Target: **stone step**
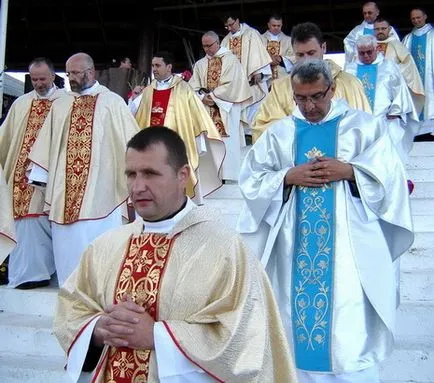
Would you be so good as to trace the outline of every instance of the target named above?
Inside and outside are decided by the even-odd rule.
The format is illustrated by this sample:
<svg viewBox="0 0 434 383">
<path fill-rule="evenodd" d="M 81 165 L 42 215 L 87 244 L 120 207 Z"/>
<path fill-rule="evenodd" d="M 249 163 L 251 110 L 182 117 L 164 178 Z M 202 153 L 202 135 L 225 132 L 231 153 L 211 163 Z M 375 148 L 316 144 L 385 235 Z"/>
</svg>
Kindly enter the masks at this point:
<svg viewBox="0 0 434 383">
<path fill-rule="evenodd" d="M 214 192 L 205 197 L 205 203 L 210 199 L 221 199 L 225 200 L 230 199 L 241 199 L 243 198 L 241 194 L 239 186 L 236 182 L 232 184 L 225 184 L 220 188 Z"/>
<path fill-rule="evenodd" d="M 411 157 L 424 156 L 434 156 L 434 142 L 415 142 L 411 151 L 410 154 Z"/>
<path fill-rule="evenodd" d="M 22 314 L 31 314 L 37 316 L 51 316 L 54 310 L 56 304 L 58 288 L 57 286 L 51 286 L 29 290 L 24 290 L 12 289 L 1 286 L 0 289 L 0 311 Z"/>
<path fill-rule="evenodd" d="M 426 169 L 433 169 L 434 167 L 434 155 L 428 155 L 430 156 L 423 155 L 421 156 L 416 156 L 410 157 L 406 165 L 406 169 L 409 171 L 413 170 Z"/>
<path fill-rule="evenodd" d="M 44 354 L 36 356 L 32 355 L 23 355 L 3 354 L 0 354 L 0 375 L 2 383 L 72 383 L 72 381 L 64 370 L 65 361 L 63 357 L 57 357 L 51 356 L 47 358 Z"/>
<path fill-rule="evenodd" d="M 411 169 L 407 171 L 407 175 L 409 179 L 413 180 L 413 182 L 434 182 L 434 173 L 433 169 Z"/>
<path fill-rule="evenodd" d="M 430 198 L 413 198 L 410 200 L 412 216 L 414 217 L 420 215 L 434 215 L 434 197 Z"/>
<path fill-rule="evenodd" d="M 413 244 L 409 250 L 401 257 L 401 271 L 412 272 L 417 272 L 421 270 L 434 269 L 434 232 L 415 232 L 415 240 Z"/>
<path fill-rule="evenodd" d="M 381 371 L 381 377 L 384 382 L 394 381 L 403 382 L 426 383 L 434 382 L 434 349 L 432 344 L 426 343 L 416 343 L 406 342 L 396 342 L 395 349 L 389 358 L 383 363 Z"/>
<path fill-rule="evenodd" d="M 52 317 L 46 316 L 27 315 L 3 312 L 0 315 L 0 354 L 13 352 L 17 354 L 22 353 L 33 355 L 44 355 L 50 358 L 53 356 L 62 356 L 63 352 L 52 332 Z"/>
<path fill-rule="evenodd" d="M 415 182 L 415 187 L 412 194 L 410 198 L 413 199 L 433 199 L 434 197 L 434 182 Z M 434 162 L 434 157 L 433 160 Z"/>
<path fill-rule="evenodd" d="M 427 301 L 434 302 L 434 269 L 427 269 L 425 270 L 421 270 L 417 272 L 411 271 L 401 270 L 401 299 L 404 301 L 409 301 L 413 302 L 418 301 Z"/>
<path fill-rule="evenodd" d="M 398 342 L 404 342 L 407 340 L 413 340 L 417 339 L 421 340 L 421 344 L 430 344 L 432 349 L 434 350 L 434 323 L 433 319 L 434 309 L 434 302 L 402 302 L 397 312 L 396 325 L 396 330 Z"/>
</svg>

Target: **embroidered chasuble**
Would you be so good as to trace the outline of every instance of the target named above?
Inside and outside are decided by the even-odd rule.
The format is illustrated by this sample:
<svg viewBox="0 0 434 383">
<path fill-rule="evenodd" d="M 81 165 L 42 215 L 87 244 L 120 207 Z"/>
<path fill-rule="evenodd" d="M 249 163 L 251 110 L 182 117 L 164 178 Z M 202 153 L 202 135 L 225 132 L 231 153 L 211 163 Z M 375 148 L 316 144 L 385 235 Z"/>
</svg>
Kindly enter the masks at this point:
<svg viewBox="0 0 434 383">
<path fill-rule="evenodd" d="M 373 27 L 372 29 L 370 28 L 364 28 L 363 33 L 363 35 L 370 35 L 374 36 L 375 34 Z"/>
<path fill-rule="evenodd" d="M 174 239 L 160 234 L 147 233 L 131 237 L 127 252 L 121 267 L 116 286 L 114 304 L 121 302 L 124 295 L 129 295 L 135 303 L 144 307 L 148 313 L 154 320 L 158 320 L 158 299 L 161 282 Z M 127 383 L 136 382 L 147 383 L 151 350 L 137 350 L 125 347 L 110 347 L 108 353 L 108 361 L 106 366 L 104 383 Z"/>
<path fill-rule="evenodd" d="M 222 71 L 222 58 L 215 56 L 208 60 L 207 79 L 207 90 L 212 91 L 219 86 L 219 83 Z M 221 115 L 220 110 L 216 104 L 209 106 L 210 111 L 210 115 L 217 129 L 222 137 L 228 137 Z"/>
<path fill-rule="evenodd" d="M 171 94 L 172 89 L 168 88 L 170 89 L 160 90 L 154 89 L 153 91 L 151 112 L 150 123 L 151 126 L 163 126 L 165 119 L 168 105 Z"/>
<path fill-rule="evenodd" d="M 333 325 L 332 311 L 333 307 L 334 250 L 335 242 L 335 193 L 334 186 L 327 184 L 320 188 L 297 187 L 295 191 L 296 211 L 295 253 L 293 258 L 292 273 L 292 319 L 295 359 L 297 368 L 310 371 L 318 371 L 325 372 L 332 371 L 331 340 Z M 295 165 L 300 165 L 304 163 L 314 161 L 316 157 L 323 156 L 336 158 L 337 143 L 337 134 L 340 117 L 314 126 L 300 119 L 294 118 L 296 128 L 295 137 L 297 151 L 295 157 Z"/>
<path fill-rule="evenodd" d="M 230 37 L 229 48 L 232 52 L 238 59 L 241 63 L 242 41 L 242 37 L 232 37 L 231 39 Z"/>
<path fill-rule="evenodd" d="M 271 40 L 267 41 L 267 48 L 266 46 L 267 51 L 270 55 L 271 56 L 279 55 L 280 51 L 280 41 L 269 41 Z M 272 78 L 273 80 L 278 78 L 278 65 L 271 65 L 272 73 Z"/>
<path fill-rule="evenodd" d="M 47 99 L 34 99 L 31 104 L 29 116 L 20 151 L 15 166 L 13 180 L 13 214 L 15 219 L 21 218 L 29 215 L 29 209 L 34 190 L 34 187 L 28 184 L 28 178 L 25 174 L 30 163 L 28 155 L 38 135 L 39 131 L 43 124 L 52 104 L 52 101 Z"/>
<path fill-rule="evenodd" d="M 383 43 L 379 42 L 377 45 L 377 52 L 382 53 L 385 57 L 387 48 L 388 44 L 387 43 Z"/>
<path fill-rule="evenodd" d="M 412 34 L 411 49 L 411 53 L 415 61 L 418 70 L 423 82 L 425 79 L 425 74 L 426 62 L 425 64 L 426 56 L 426 45 L 427 35 L 426 33 L 418 37 L 416 34 Z"/>
<path fill-rule="evenodd" d="M 358 64 L 357 67 L 357 74 L 356 72 L 357 77 L 362 83 L 365 93 L 367 97 L 372 110 L 374 110 L 376 91 L 377 68 L 377 64 Z"/>
<path fill-rule="evenodd" d="M 67 224 L 73 223 L 79 220 L 80 213 L 88 179 L 91 158 L 92 144 L 92 131 L 96 104 L 98 96 L 85 95 L 85 96 L 76 97 L 72 105 L 71 120 L 67 144 L 65 187 L 64 223 Z"/>
</svg>

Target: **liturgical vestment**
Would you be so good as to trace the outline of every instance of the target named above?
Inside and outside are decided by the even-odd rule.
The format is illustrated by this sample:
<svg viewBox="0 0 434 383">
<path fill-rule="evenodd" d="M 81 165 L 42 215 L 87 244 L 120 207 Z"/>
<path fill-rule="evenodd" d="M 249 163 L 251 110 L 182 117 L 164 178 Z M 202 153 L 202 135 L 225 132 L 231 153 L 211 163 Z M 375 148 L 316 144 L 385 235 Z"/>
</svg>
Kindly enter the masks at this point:
<svg viewBox="0 0 434 383">
<path fill-rule="evenodd" d="M 13 218 L 12 211 L 12 202 L 7 184 L 6 184 L 2 168 L 0 167 L 0 207 L 1 205 L 0 214 L 0 266 L 15 246 L 16 242 L 15 235 L 15 231 Z"/>
<path fill-rule="evenodd" d="M 213 211 L 204 207 L 197 207 L 189 200 L 187 206 L 170 219 L 154 223 L 141 220 L 114 230 L 100 237 L 86 250 L 79 267 L 60 291 L 54 323 L 54 331 L 61 345 L 68 354 L 68 371 L 75 382 L 79 375 L 95 323 L 106 308 L 115 303 L 125 294 L 131 296 L 136 303 L 142 305 L 155 320 L 154 331 L 155 350 L 137 350 L 104 346 L 92 382 L 120 381 L 119 375 L 126 377 L 121 382 L 232 382 L 295 382 L 294 371 L 286 345 L 286 340 L 268 279 L 256 259 L 252 256 L 236 234 L 222 227 Z"/>
</svg>

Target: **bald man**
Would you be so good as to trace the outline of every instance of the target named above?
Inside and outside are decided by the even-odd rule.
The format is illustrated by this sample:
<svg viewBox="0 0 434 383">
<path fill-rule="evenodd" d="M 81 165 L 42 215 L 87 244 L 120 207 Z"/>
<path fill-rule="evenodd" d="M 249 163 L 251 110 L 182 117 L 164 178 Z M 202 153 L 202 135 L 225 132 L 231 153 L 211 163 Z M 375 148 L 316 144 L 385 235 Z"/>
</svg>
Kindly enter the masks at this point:
<svg viewBox="0 0 434 383">
<path fill-rule="evenodd" d="M 109 229 L 122 225 L 122 208 L 128 197 L 128 193 L 124 181 L 124 168 L 118 164 L 123 162 L 127 142 L 139 129 L 128 107 L 122 98 L 98 83 L 95 78 L 94 60 L 86 53 L 76 53 L 66 61 L 66 70 L 71 90 L 66 97 L 54 102 L 51 109 L 29 156 L 33 164 L 30 179 L 44 185 L 46 189 L 45 208 L 52 225 L 52 236 L 54 256 L 59 285 L 62 285 L 78 264 L 82 251 L 98 236 Z"/>
</svg>

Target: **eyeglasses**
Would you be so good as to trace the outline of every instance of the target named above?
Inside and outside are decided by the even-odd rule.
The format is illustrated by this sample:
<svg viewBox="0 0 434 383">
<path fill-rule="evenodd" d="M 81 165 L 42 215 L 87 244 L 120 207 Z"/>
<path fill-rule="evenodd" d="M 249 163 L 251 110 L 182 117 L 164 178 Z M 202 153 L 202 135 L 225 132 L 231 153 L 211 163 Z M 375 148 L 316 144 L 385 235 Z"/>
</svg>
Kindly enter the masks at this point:
<svg viewBox="0 0 434 383">
<path fill-rule="evenodd" d="M 306 96 L 296 95 L 293 96 L 295 100 L 298 104 L 305 104 L 309 101 L 313 104 L 317 104 L 323 100 L 330 89 L 331 87 L 331 83 L 324 92 L 319 92 L 314 94 L 310 96 Z"/>
<path fill-rule="evenodd" d="M 225 24 L 225 29 L 229 29 L 230 28 L 238 21 L 236 20 L 231 23 L 229 23 Z"/>
<path fill-rule="evenodd" d="M 210 47 L 216 43 L 217 43 L 218 40 L 217 40 L 212 43 L 208 45 L 203 45 L 201 46 L 205 49 L 211 48 Z"/>
<path fill-rule="evenodd" d="M 66 76 L 69 77 L 71 76 L 69 75 L 74 75 L 74 76 L 85 73 L 87 71 L 91 69 L 92 68 L 87 68 L 81 71 L 74 71 L 66 72 Z"/>
<path fill-rule="evenodd" d="M 371 49 L 372 50 L 360 51 L 359 49 L 358 54 L 360 56 L 368 55 L 369 56 L 373 54 L 375 50 Z"/>
</svg>

